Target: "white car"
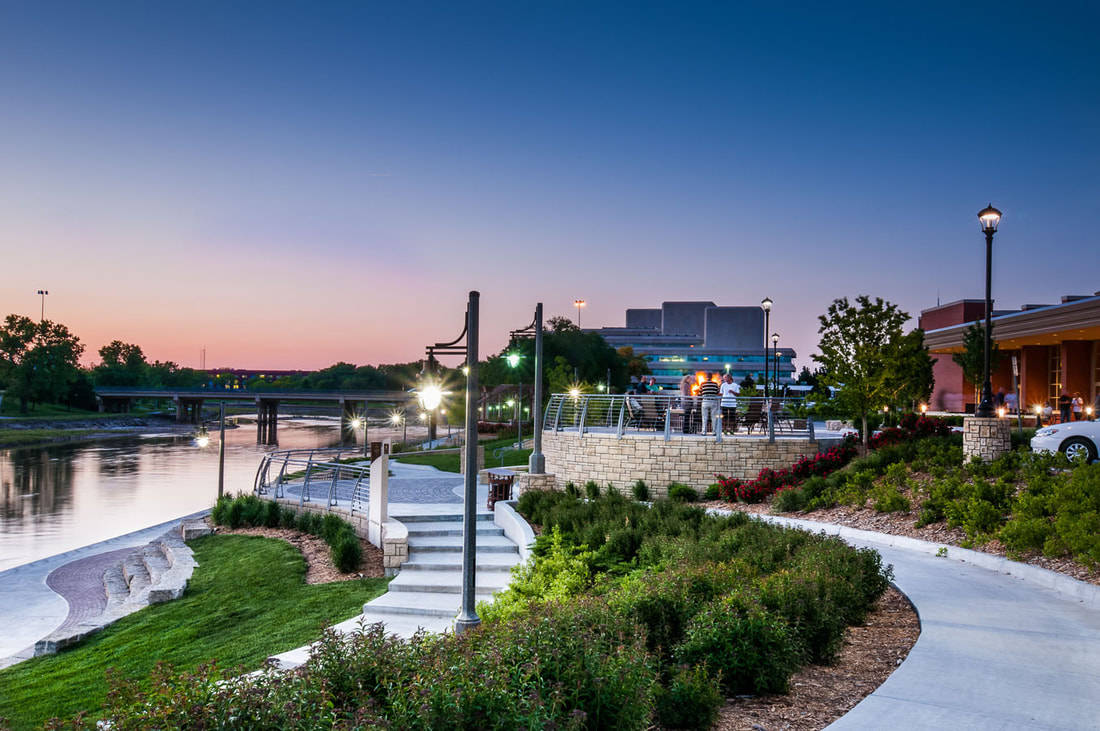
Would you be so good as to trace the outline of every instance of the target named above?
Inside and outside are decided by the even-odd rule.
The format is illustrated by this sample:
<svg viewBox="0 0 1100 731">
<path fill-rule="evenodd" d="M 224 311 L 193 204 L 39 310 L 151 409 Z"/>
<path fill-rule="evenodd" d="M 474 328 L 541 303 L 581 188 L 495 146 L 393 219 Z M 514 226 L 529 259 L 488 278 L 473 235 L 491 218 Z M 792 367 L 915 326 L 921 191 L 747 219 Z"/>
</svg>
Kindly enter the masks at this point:
<svg viewBox="0 0 1100 731">
<path fill-rule="evenodd" d="M 1075 421 L 1039 428 L 1030 442 L 1031 450 L 1051 452 L 1060 451 L 1073 460 L 1083 455 L 1088 463 L 1097 460 L 1100 453 L 1100 420 Z"/>
</svg>

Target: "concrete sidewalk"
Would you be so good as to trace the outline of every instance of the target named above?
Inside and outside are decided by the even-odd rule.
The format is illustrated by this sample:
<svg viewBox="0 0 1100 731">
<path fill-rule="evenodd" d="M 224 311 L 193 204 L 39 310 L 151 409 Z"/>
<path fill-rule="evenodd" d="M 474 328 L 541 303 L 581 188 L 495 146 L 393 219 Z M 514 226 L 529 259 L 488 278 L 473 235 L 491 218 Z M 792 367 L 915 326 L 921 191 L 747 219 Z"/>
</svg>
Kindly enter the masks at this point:
<svg viewBox="0 0 1100 731">
<path fill-rule="evenodd" d="M 1100 588 L 1021 564 L 1003 565 L 1000 572 L 974 563 L 996 566 L 999 558 L 948 546 L 946 557 L 937 557 L 938 544 L 848 529 L 833 525 L 764 515 L 767 520 L 836 535 L 853 545 L 875 548 L 894 569 L 896 586 L 913 602 L 921 619 L 921 635 L 906 660 L 880 687 L 829 728 L 841 731 L 884 729 L 1100 729 Z"/>
</svg>

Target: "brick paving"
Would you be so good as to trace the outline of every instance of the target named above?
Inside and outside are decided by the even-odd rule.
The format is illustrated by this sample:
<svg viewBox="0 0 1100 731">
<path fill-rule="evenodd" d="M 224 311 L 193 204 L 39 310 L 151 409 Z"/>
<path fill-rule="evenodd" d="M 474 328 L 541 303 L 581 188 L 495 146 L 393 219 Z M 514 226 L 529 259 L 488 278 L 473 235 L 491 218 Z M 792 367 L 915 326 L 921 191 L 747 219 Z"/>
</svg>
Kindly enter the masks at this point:
<svg viewBox="0 0 1100 731">
<path fill-rule="evenodd" d="M 103 574 L 111 566 L 120 562 L 135 549 L 131 547 L 107 552 L 84 558 L 62 565 L 51 572 L 46 578 L 47 586 L 67 601 L 69 610 L 67 616 L 58 629 L 63 630 L 74 626 L 87 619 L 101 615 L 106 606 L 107 599 L 103 581 Z"/>
</svg>

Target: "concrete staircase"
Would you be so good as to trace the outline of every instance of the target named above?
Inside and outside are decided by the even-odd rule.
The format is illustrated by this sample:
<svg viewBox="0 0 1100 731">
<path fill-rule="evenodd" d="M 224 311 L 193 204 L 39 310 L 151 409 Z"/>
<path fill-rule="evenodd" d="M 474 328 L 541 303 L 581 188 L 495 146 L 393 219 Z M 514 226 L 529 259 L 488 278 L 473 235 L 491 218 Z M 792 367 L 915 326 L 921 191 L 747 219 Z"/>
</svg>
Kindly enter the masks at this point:
<svg viewBox="0 0 1100 731">
<path fill-rule="evenodd" d="M 389 585 L 388 592 L 365 604 L 361 615 L 335 626 L 339 632 L 355 631 L 360 624 L 384 623 L 388 632 L 407 639 L 420 629 L 432 632 L 443 632 L 451 629 L 461 604 L 462 578 L 462 524 L 461 505 L 455 504 L 448 510 L 427 511 L 412 515 L 391 516 L 404 524 L 408 532 L 409 558 Z M 493 512 L 481 512 L 477 514 L 476 601 L 490 600 L 493 594 L 506 588 L 509 582 L 511 568 L 521 562 L 519 548 L 493 521 Z M 310 645 L 271 657 L 281 668 L 290 669 L 304 663 L 309 657 Z"/>
</svg>

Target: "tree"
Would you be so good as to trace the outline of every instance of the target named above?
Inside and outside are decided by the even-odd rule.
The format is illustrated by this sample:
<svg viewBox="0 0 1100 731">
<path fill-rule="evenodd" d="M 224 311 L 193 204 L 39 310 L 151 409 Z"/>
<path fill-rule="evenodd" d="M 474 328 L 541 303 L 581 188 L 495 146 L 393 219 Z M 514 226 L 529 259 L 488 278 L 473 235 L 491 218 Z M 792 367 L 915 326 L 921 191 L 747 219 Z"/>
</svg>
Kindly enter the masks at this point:
<svg viewBox="0 0 1100 731">
<path fill-rule="evenodd" d="M 84 347 L 66 326 L 46 320 L 36 323 L 28 318 L 14 314 L 7 317 L 0 331 L 0 375 L 7 387 L 9 395 L 20 399 L 20 412 L 26 412 L 28 403 L 56 402 L 67 395 L 70 386 L 79 376 L 79 359 Z"/>
<path fill-rule="evenodd" d="M 834 300 L 824 315 L 819 316 L 820 353 L 811 357 L 825 368 L 824 383 L 839 388 L 837 397 L 841 404 L 861 420 L 863 443 L 866 448 L 868 436 L 867 414 L 887 404 L 893 393 L 894 382 L 891 372 L 896 367 L 903 336 L 902 326 L 911 317 L 895 305 L 878 298 L 873 301 L 866 295 L 859 295 L 854 306 L 846 297 Z"/>
<path fill-rule="evenodd" d="M 890 404 L 906 404 L 912 409 L 917 402 L 925 402 L 930 398 L 934 385 L 933 367 L 936 360 L 930 357 L 924 342 L 924 331 L 918 328 L 903 336 L 886 352 L 884 389 L 888 392 Z"/>
<path fill-rule="evenodd" d="M 983 384 L 984 378 L 984 354 L 985 332 L 983 324 L 978 320 L 964 332 L 963 350 L 952 355 L 952 361 L 961 367 L 965 379 L 975 388 L 975 405 L 980 401 L 979 391 Z M 998 367 L 1001 355 L 999 348 L 996 343 L 992 341 L 992 328 L 991 326 L 990 373 L 996 372 Z"/>
<path fill-rule="evenodd" d="M 149 385 L 149 365 L 140 346 L 115 340 L 99 349 L 101 363 L 93 369 L 93 379 L 96 384 L 102 386 L 130 386 Z"/>
<path fill-rule="evenodd" d="M 629 346 L 622 346 L 617 351 L 619 357 L 625 362 L 628 376 L 631 378 L 637 378 L 650 374 L 650 369 L 648 363 L 644 357 L 635 354 L 633 347 Z"/>
<path fill-rule="evenodd" d="M 575 331 L 579 332 L 579 327 L 573 321 L 566 317 L 562 316 L 549 317 L 547 324 L 551 332 L 558 333 L 571 331 Z"/>
</svg>

